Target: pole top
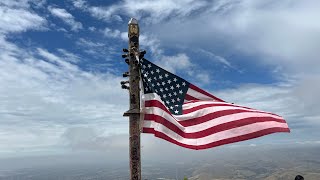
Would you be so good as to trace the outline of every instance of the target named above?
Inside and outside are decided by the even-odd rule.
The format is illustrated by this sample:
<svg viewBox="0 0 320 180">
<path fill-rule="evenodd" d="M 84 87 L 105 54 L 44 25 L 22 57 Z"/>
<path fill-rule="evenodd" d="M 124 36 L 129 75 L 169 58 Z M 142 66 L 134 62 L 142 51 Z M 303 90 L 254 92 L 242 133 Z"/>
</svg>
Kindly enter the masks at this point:
<svg viewBox="0 0 320 180">
<path fill-rule="evenodd" d="M 128 21 L 128 25 L 132 24 L 133 25 L 138 25 L 138 21 L 134 18 L 131 18 L 129 22 Z"/>
</svg>

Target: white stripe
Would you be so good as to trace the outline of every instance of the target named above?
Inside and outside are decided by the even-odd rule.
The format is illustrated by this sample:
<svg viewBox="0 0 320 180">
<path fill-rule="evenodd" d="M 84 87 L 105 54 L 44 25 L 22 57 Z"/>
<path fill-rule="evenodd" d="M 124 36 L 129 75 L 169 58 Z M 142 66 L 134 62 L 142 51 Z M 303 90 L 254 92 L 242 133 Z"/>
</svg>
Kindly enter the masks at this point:
<svg viewBox="0 0 320 180">
<path fill-rule="evenodd" d="M 144 101 L 153 100 L 157 100 L 161 102 L 163 103 L 161 104 L 164 104 L 159 95 L 155 93 L 149 93 L 147 94 L 143 94 L 142 97 L 143 102 Z"/>
<path fill-rule="evenodd" d="M 168 121 L 172 123 L 177 127 L 182 130 L 183 130 L 186 128 L 182 126 L 175 117 L 172 117 L 169 113 L 165 111 L 160 108 L 156 107 L 146 107 L 143 112 L 146 114 L 157 115 L 161 117 L 162 117 Z"/>
<path fill-rule="evenodd" d="M 182 121 L 190 119 L 190 117 L 201 117 L 209 114 L 218 112 L 226 110 L 249 110 L 250 112 L 254 112 L 263 114 L 267 114 L 267 113 L 256 110 L 250 110 L 246 108 L 239 107 L 221 106 L 216 106 L 214 107 L 208 107 L 204 108 L 188 113 L 180 115 L 176 115 L 174 116 L 180 120 L 178 121 Z M 276 115 L 269 115 L 273 117 Z"/>
<path fill-rule="evenodd" d="M 212 104 L 223 105 L 227 105 L 234 106 L 234 104 L 229 103 L 225 102 L 209 101 L 198 101 L 194 102 L 183 104 L 183 106 L 182 106 L 184 110 L 190 109 L 195 107 L 198 106 L 205 104 Z"/>
<path fill-rule="evenodd" d="M 267 112 L 256 110 L 249 109 L 241 107 L 229 106 L 216 106 L 214 107 L 209 107 L 200 109 L 196 111 L 191 112 L 186 114 L 180 115 L 173 115 L 176 119 L 176 121 L 182 121 L 191 119 L 195 117 L 199 117 L 207 115 L 211 113 L 213 113 L 225 110 L 250 110 L 251 112 L 255 112 L 258 114 L 260 114 L 267 113 Z M 152 99 L 157 100 L 165 106 L 161 100 L 158 100 L 159 98 L 158 94 L 157 96 L 151 97 L 150 95 L 149 99 Z M 281 117 L 276 115 L 269 114 L 264 116 L 268 117 L 281 118 Z M 145 109 L 149 109 L 150 110 L 146 111 L 144 111 L 148 114 L 152 114 L 152 110 L 151 112 L 150 109 L 150 108 L 154 108 L 153 107 L 145 107 Z M 162 114 L 159 114 L 159 116 L 162 116 Z M 166 113 L 168 112 L 163 111 Z M 189 103 L 192 104 L 194 103 Z M 201 103 L 204 104 L 206 103 Z M 207 103 L 210 104 L 212 103 Z M 238 112 L 237 114 L 239 114 Z"/>
<path fill-rule="evenodd" d="M 185 127 L 181 125 L 178 121 L 179 121 L 175 116 L 173 117 L 168 113 L 160 108 L 156 107 L 149 107 L 145 109 L 145 113 L 148 114 L 154 114 L 162 117 L 168 121 L 172 123 L 181 130 L 187 133 L 192 133 L 202 131 L 215 126 L 229 122 L 231 122 L 239 120 L 246 118 L 263 117 L 269 117 L 277 119 L 282 119 L 282 118 L 268 114 L 259 113 L 251 112 L 246 112 L 234 114 L 227 115 L 210 120 L 196 125 Z M 194 116 L 190 116 L 189 118 L 195 118 Z"/>
<path fill-rule="evenodd" d="M 192 139 L 184 138 L 179 135 L 161 124 L 155 122 L 145 121 L 143 126 L 147 128 L 152 128 L 156 131 L 161 132 L 165 134 L 170 138 L 179 142 L 183 144 L 196 146 L 209 144 L 210 143 L 215 142 L 226 139 L 244 135 L 252 133 L 266 129 L 278 127 L 283 128 L 288 128 L 288 126 L 286 123 L 272 122 L 262 122 L 251 124 L 244 126 L 224 131 L 219 132 L 205 137 L 194 139 Z"/>
<path fill-rule="evenodd" d="M 187 92 L 187 94 L 200 100 L 214 100 L 213 98 L 199 92 L 190 88 L 189 88 Z"/>
<path fill-rule="evenodd" d="M 250 109 L 245 107 L 227 106 L 217 106 L 213 107 L 209 107 L 198 110 L 187 114 L 179 115 L 174 115 L 177 119 L 178 117 L 178 121 L 186 120 L 190 119 L 191 116 L 196 117 L 203 116 L 211 113 L 220 111 L 225 110 L 235 109 L 242 110 L 249 110 L 253 112 L 256 112 L 267 113 L 267 112 L 256 110 Z M 185 104 L 183 106 L 183 110 L 187 110 L 194 107 L 201 105 L 210 104 L 217 104 L 226 105 L 224 104 L 232 105 L 229 103 L 222 102 L 208 101 L 200 101 L 202 102 L 197 102 Z M 161 99 L 160 96 L 155 93 L 147 93 L 149 94 L 144 94 L 142 98 L 144 102 L 145 101 L 152 100 L 156 100 L 163 104 L 166 107 L 164 103 Z"/>
</svg>

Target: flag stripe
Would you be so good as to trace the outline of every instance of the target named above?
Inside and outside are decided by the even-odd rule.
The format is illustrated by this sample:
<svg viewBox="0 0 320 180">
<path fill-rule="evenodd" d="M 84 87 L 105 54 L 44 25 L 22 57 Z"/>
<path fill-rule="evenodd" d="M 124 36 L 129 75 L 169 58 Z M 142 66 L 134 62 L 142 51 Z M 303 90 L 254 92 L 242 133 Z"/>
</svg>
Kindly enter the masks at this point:
<svg viewBox="0 0 320 180">
<path fill-rule="evenodd" d="M 206 100 L 212 100 L 216 101 L 215 99 L 204 94 L 200 93 L 196 91 L 191 88 L 189 88 L 187 92 L 188 95 L 193 97 L 197 99 Z"/>
<path fill-rule="evenodd" d="M 233 138 L 238 136 L 242 136 L 248 134 L 257 132 L 265 129 L 274 128 L 280 128 L 287 129 L 288 132 L 289 130 L 287 124 L 283 123 L 275 122 L 260 122 L 243 126 L 215 133 L 204 137 L 193 139 L 185 138 L 176 133 L 176 132 L 169 129 L 163 125 L 159 123 L 148 121 L 144 121 L 143 127 L 146 128 L 152 128 L 157 132 L 163 133 L 167 135 L 172 139 L 181 143 L 189 145 L 198 146 L 204 145 L 219 141 L 226 139 Z"/>
<path fill-rule="evenodd" d="M 218 106 L 214 108 L 207 107 L 199 110 L 190 112 L 186 114 L 180 115 L 172 115 L 166 107 L 161 101 L 153 100 L 149 100 L 151 101 L 145 101 L 145 107 L 149 109 L 150 112 L 150 108 L 154 108 L 154 107 L 162 109 L 164 111 L 181 123 L 183 121 L 192 120 L 196 120 L 196 119 L 192 117 L 202 118 L 201 123 L 211 119 L 206 118 L 207 115 L 209 115 L 216 118 L 219 117 L 226 115 L 229 115 L 242 112 L 248 112 L 266 114 L 276 118 L 281 118 L 283 117 L 266 112 L 256 110 L 252 110 L 240 107 L 224 106 Z M 228 111 L 231 113 L 226 113 L 223 111 Z M 233 111 L 230 110 L 235 110 Z"/>
<path fill-rule="evenodd" d="M 282 123 L 285 123 L 285 121 L 268 117 L 264 117 L 246 118 L 234 121 L 228 122 L 214 126 L 208 128 L 201 131 L 191 132 L 193 133 L 187 133 L 182 130 L 166 119 L 160 116 L 156 115 L 146 114 L 145 117 L 145 121 L 153 121 L 162 125 L 175 132 L 179 135 L 184 138 L 193 139 L 200 138 L 211 135 L 215 133 L 228 130 L 239 127 L 251 124 L 253 119 L 256 122 L 254 123 L 271 121 Z"/>
<path fill-rule="evenodd" d="M 289 128 L 275 127 L 273 128 L 272 128 L 261 130 L 256 132 L 250 133 L 243 135 L 235 137 L 229 138 L 224 139 L 219 141 L 213 142 L 203 145 L 190 145 L 179 142 L 178 141 L 171 138 L 165 134 L 164 133 L 155 131 L 153 128 L 143 128 L 143 132 L 145 133 L 149 133 L 153 134 L 157 137 L 180 146 L 183 147 L 196 150 L 206 149 L 215 147 L 223 145 L 237 142 L 251 139 L 260 137 L 266 135 L 279 132 L 289 132 Z"/>
<path fill-rule="evenodd" d="M 189 87 L 190 88 L 201 94 L 205 95 L 214 99 L 217 101 L 224 102 L 222 99 L 218 98 L 203 90 L 192 84 L 190 84 Z M 202 99 L 200 100 L 205 100 L 203 99 Z"/>
<path fill-rule="evenodd" d="M 146 115 L 151 114 L 163 117 L 164 118 L 174 124 L 180 129 L 187 133 L 189 133 L 201 131 L 209 128 L 215 126 L 225 123 L 239 120 L 247 118 L 264 117 L 269 117 L 275 119 L 283 119 L 276 116 L 268 115 L 268 114 L 249 112 L 244 112 L 235 114 L 231 114 L 220 117 L 214 119 L 210 119 L 210 117 L 199 117 L 199 118 L 201 122 L 201 118 L 208 118 L 205 122 L 191 126 L 183 126 L 181 122 L 183 121 L 181 121 L 165 111 L 164 111 L 160 108 L 156 107 L 152 107 L 150 108 L 146 108 L 145 111 L 145 116 L 146 118 Z M 197 117 L 192 117 L 190 118 L 194 118 L 195 121 Z M 144 118 L 147 120 L 149 119 Z M 251 122 L 254 123 L 254 121 Z"/>
<path fill-rule="evenodd" d="M 184 103 L 183 106 L 184 111 L 187 111 L 193 108 L 195 108 L 199 106 L 205 105 L 209 105 L 213 104 L 211 105 L 222 106 L 227 106 L 240 107 L 245 108 L 251 110 L 256 110 L 254 109 L 243 106 L 241 106 L 229 103 L 224 102 L 208 101 L 195 101 L 188 103 Z"/>
<path fill-rule="evenodd" d="M 217 110 L 218 109 L 222 107 L 227 110 L 228 109 L 240 109 L 249 111 L 254 112 L 259 112 L 273 115 L 278 116 L 278 115 L 271 113 L 263 111 L 256 110 L 247 108 L 242 106 L 233 105 L 229 104 L 204 104 L 188 109 L 183 109 L 183 114 L 186 114 L 194 112 L 204 111 L 208 109 L 208 108 L 212 109 L 213 108 Z"/>
<path fill-rule="evenodd" d="M 188 94 L 185 95 L 185 100 L 189 101 L 194 100 L 200 100 Z"/>
</svg>

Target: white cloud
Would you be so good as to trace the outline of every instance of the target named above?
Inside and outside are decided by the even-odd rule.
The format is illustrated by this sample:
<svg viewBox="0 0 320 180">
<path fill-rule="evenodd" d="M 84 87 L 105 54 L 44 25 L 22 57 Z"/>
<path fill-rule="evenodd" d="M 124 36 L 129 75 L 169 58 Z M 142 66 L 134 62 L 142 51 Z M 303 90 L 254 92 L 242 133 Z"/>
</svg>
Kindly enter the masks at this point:
<svg viewBox="0 0 320 180">
<path fill-rule="evenodd" d="M 96 28 L 92 26 L 87 29 L 93 32 L 96 31 Z"/>
<path fill-rule="evenodd" d="M 221 63 L 228 67 L 233 68 L 230 62 L 226 59 L 225 58 L 215 54 L 209 51 L 207 51 L 203 49 L 196 49 L 194 50 L 198 53 L 201 53 L 209 57 L 209 61 L 216 61 Z"/>
<path fill-rule="evenodd" d="M 21 4 L 17 4 L 12 2 L 6 1 L 4 1 L 2 6 L 1 4 L 0 9 L 0 33 L 18 32 L 25 31 L 31 29 L 44 29 L 47 22 L 44 18 L 35 13 L 30 10 L 28 5 L 27 2 L 21 2 Z"/>
<path fill-rule="evenodd" d="M 113 20 L 118 21 L 122 21 L 122 17 L 115 13 L 119 11 L 118 10 L 117 6 L 104 7 L 90 6 L 89 6 L 87 2 L 83 0 L 73 0 L 73 5 L 77 8 L 89 13 L 92 16 L 98 19 L 103 20 L 108 22 L 109 21 Z"/>
<path fill-rule="evenodd" d="M 320 14 L 317 8 L 320 4 L 317 0 L 305 1 L 281 1 L 269 0 L 265 1 L 243 0 L 238 1 L 226 0 L 220 0 L 211 2 L 190 0 L 185 1 L 161 0 L 154 1 L 146 0 L 133 1 L 125 0 L 106 7 L 98 7 L 90 6 L 87 1 L 77 0 L 73 2 L 76 7 L 89 11 L 91 8 L 94 17 L 103 17 L 110 20 L 110 16 L 120 14 L 136 17 L 140 20 L 140 24 L 148 31 L 152 32 L 158 36 L 154 37 L 163 44 L 174 47 L 182 45 L 206 50 L 208 56 L 230 67 L 235 60 L 227 60 L 219 55 L 222 51 L 228 54 L 244 54 L 250 57 L 254 56 L 255 61 L 259 61 L 279 67 L 283 67 L 283 70 L 290 73 L 310 72 L 317 73 L 317 68 L 319 64 L 317 59 L 320 55 L 318 50 L 320 39 L 320 27 L 317 18 Z"/>
<path fill-rule="evenodd" d="M 174 73 L 178 70 L 190 70 L 192 66 L 192 62 L 191 64 L 189 57 L 186 54 L 182 53 L 181 53 L 174 56 L 161 56 L 163 57 L 155 62 L 163 68 L 173 73 Z"/>
<path fill-rule="evenodd" d="M 89 40 L 83 38 L 79 38 L 79 40 L 75 43 L 81 46 L 92 47 L 101 47 L 105 45 L 102 43 L 97 42 L 93 42 Z"/>
<path fill-rule="evenodd" d="M 117 29 L 113 30 L 107 27 L 107 29 L 106 27 L 103 31 L 103 35 L 106 37 L 119 38 L 120 38 L 121 34 L 122 33 L 118 30 Z"/>
<path fill-rule="evenodd" d="M 0 128 L 2 133 L 0 146 L 2 152 L 12 153 L 17 152 L 21 153 L 28 152 L 46 151 L 56 148 L 64 149 L 63 135 L 70 128 L 77 126 L 84 126 L 93 128 L 95 130 L 104 132 L 103 137 L 110 134 L 127 132 L 127 121 L 122 121 L 122 114 L 127 108 L 127 96 L 126 92 L 121 90 L 119 83 L 122 78 L 109 73 L 90 73 L 82 70 L 76 65 L 71 63 L 67 57 L 77 57 L 77 55 L 72 54 L 65 50 L 57 50 L 61 55 L 55 54 L 43 48 L 35 48 L 23 49 L 0 36 L 0 115 L 1 123 Z"/>
<path fill-rule="evenodd" d="M 48 9 L 52 15 L 57 17 L 64 21 L 64 22 L 70 26 L 72 31 L 77 31 L 83 28 L 82 23 L 76 21 L 73 15 L 68 12 L 64 9 L 60 8 L 57 8 L 49 6 Z"/>
<path fill-rule="evenodd" d="M 146 21 L 153 23 L 159 22 L 168 18 L 168 16 L 172 16 L 183 17 L 189 15 L 195 11 L 202 8 L 206 7 L 207 3 L 206 1 L 200 0 L 195 1 L 193 0 L 180 1 L 168 0 L 157 1 L 143 0 L 135 1 L 125 0 L 112 5 L 111 6 L 103 7 L 90 6 L 86 1 L 80 0 L 74 0 L 74 6 L 89 12 L 92 16 L 101 19 L 108 21 L 112 19 L 114 20 L 123 21 L 119 14 L 123 14 L 136 17 L 136 18 L 141 19 L 142 17 L 146 17 Z"/>
<path fill-rule="evenodd" d="M 94 66 L 92 67 L 93 71 L 95 69 L 103 68 L 103 69 L 107 68 L 111 66 L 109 62 L 112 61 L 113 61 L 113 59 L 112 55 L 119 53 L 119 49 L 121 48 L 116 49 L 116 45 L 112 44 L 108 44 L 104 43 L 107 41 L 101 41 L 101 39 L 100 39 L 97 41 L 93 41 L 89 39 L 81 38 L 80 38 L 76 41 L 76 45 L 82 49 L 85 53 L 90 55 L 93 58 L 101 60 L 103 60 L 105 61 L 98 64 L 100 65 L 96 66 Z"/>
<path fill-rule="evenodd" d="M 58 50 L 62 55 L 64 60 L 68 61 L 69 62 L 76 63 L 80 61 L 80 57 L 79 56 L 64 49 L 58 49 Z"/>
<path fill-rule="evenodd" d="M 284 84 L 276 84 L 266 85 L 252 84 L 242 85 L 236 88 L 219 91 L 213 94 L 229 102 L 275 113 L 284 117 L 287 121 L 289 125 L 293 130 L 292 133 L 297 133 L 297 131 L 309 131 L 306 129 L 312 128 L 316 129 L 320 127 L 319 118 L 319 112 L 316 107 L 319 107 L 320 98 L 316 94 L 320 88 L 315 82 L 319 81 L 319 76 L 315 79 L 297 79 L 293 82 L 288 82 Z"/>
<path fill-rule="evenodd" d="M 173 45 L 182 44 L 189 46 L 194 46 L 205 49 L 212 52 L 227 52 L 227 54 L 244 54 L 250 57 L 254 56 L 254 61 L 259 61 L 265 63 L 284 67 L 285 72 L 318 72 L 317 70 L 319 53 L 318 49 L 320 36 L 320 27 L 316 20 L 320 15 L 319 11 L 315 8 L 320 5 L 318 1 L 276 1 L 272 0 L 264 1 L 241 0 L 241 1 L 220 0 L 210 3 L 205 10 L 201 11 L 193 16 L 182 17 L 178 19 L 174 17 L 169 17 L 159 25 L 154 25 L 149 30 L 159 34 L 159 39 L 164 43 Z"/>
</svg>

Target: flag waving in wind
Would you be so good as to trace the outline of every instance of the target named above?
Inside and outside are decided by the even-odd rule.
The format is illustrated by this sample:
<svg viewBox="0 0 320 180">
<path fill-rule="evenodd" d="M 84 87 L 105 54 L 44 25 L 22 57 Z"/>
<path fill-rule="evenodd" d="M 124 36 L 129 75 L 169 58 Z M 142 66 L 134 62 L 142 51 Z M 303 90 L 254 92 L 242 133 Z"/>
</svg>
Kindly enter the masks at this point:
<svg viewBox="0 0 320 180">
<path fill-rule="evenodd" d="M 277 132 L 290 132 L 287 123 L 282 117 L 272 113 L 257 110 L 250 108 L 228 103 L 216 97 L 192 84 L 177 76 L 165 70 L 145 59 L 140 60 L 141 72 L 141 76 L 143 84 L 142 108 L 143 112 L 143 132 L 153 134 L 158 137 L 180 146 L 196 150 L 205 149 L 222 145 L 246 140 Z"/>
</svg>

